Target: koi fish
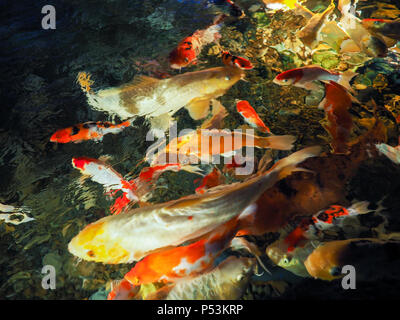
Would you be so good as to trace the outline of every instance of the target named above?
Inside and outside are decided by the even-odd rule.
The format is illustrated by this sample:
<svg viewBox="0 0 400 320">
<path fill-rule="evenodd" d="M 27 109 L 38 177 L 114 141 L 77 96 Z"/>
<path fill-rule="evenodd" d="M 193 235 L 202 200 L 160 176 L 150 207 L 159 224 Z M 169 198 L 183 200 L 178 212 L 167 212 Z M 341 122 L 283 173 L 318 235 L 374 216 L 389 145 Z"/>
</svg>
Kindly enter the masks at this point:
<svg viewBox="0 0 400 320">
<path fill-rule="evenodd" d="M 309 274 L 314 278 L 330 281 L 344 276 L 345 275 L 342 271 L 343 266 L 350 265 L 354 267 L 357 272 L 357 279 L 366 280 L 370 281 L 385 277 L 378 270 L 383 265 L 388 276 L 398 279 L 400 262 L 399 258 L 400 252 L 400 242 L 393 240 L 386 241 L 373 238 L 358 238 L 352 239 L 332 241 L 322 244 L 315 249 L 307 258 L 304 263 Z"/>
<path fill-rule="evenodd" d="M 400 145 L 393 147 L 384 143 L 379 143 L 381 144 L 376 144 L 376 148 L 380 151 L 379 152 L 383 154 L 393 162 L 397 164 L 400 164 Z M 400 143 L 400 138 L 399 141 Z"/>
<path fill-rule="evenodd" d="M 209 163 L 213 156 L 219 155 L 225 157 L 230 157 L 243 147 L 267 148 L 281 150 L 290 150 L 293 146 L 295 140 L 294 136 L 288 135 L 264 137 L 259 136 L 237 130 L 232 131 L 228 130 L 204 130 L 198 129 L 187 134 L 173 139 L 167 146 L 153 155 L 145 155 L 149 162 L 153 165 L 167 162 L 165 161 L 174 162 L 178 161 L 181 162 L 198 163 L 199 159 L 205 163 Z"/>
<path fill-rule="evenodd" d="M 198 239 L 239 215 L 265 191 L 272 187 L 276 182 L 297 170 L 295 165 L 310 157 L 314 157 L 320 153 L 320 147 L 309 147 L 294 153 L 287 157 L 280 160 L 267 172 L 241 183 L 227 185 L 200 195 L 192 195 L 164 203 L 133 209 L 120 215 L 108 216 L 88 225 L 76 236 L 69 242 L 68 249 L 70 253 L 85 260 L 114 264 L 119 263 L 127 263 L 139 260 L 155 250 L 179 245 L 192 239 Z"/>
<path fill-rule="evenodd" d="M 185 246 L 181 246 L 150 254 L 135 264 L 135 266 L 123 277 L 133 285 L 138 285 L 156 282 L 175 282 L 179 280 L 191 279 L 202 274 L 206 273 L 214 268 L 214 262 L 221 252 L 228 248 L 237 231 L 237 217 L 214 229 L 207 237 Z"/>
<path fill-rule="evenodd" d="M 107 192 L 117 191 L 121 190 L 123 194 L 121 197 L 117 198 L 113 206 L 111 206 L 110 211 L 114 214 L 119 214 L 128 203 L 140 201 L 135 192 L 136 186 L 127 181 L 109 165 L 99 160 L 85 157 L 72 158 L 72 163 L 73 167 L 79 170 L 83 175 L 88 176 L 94 181 L 102 185 Z"/>
<path fill-rule="evenodd" d="M 351 1 L 343 0 L 339 0 L 338 7 L 342 14 L 339 25 L 350 37 L 357 45 L 361 50 L 371 57 L 381 57 L 387 55 L 388 48 L 384 41 L 373 35 L 363 26 L 361 20 L 353 15 L 351 11 L 355 12 L 355 7 L 351 5 Z"/>
<path fill-rule="evenodd" d="M 315 248 L 315 246 L 319 244 L 319 242 L 314 240 L 306 242 L 304 246 L 300 247 L 296 247 L 293 251 L 289 252 L 287 251 L 285 246 L 282 246 L 280 240 L 278 240 L 271 244 L 266 248 L 266 255 L 278 266 L 293 273 L 298 276 L 303 277 L 311 277 L 304 265 L 304 263 L 308 256 L 312 253 Z"/>
<path fill-rule="evenodd" d="M 371 19 L 363 19 L 361 22 L 362 26 L 368 30 L 370 32 L 376 35 L 385 36 L 383 37 L 388 37 L 395 40 L 400 41 L 400 21 L 399 19 L 395 20 L 383 19 L 373 19 L 369 18 Z"/>
<path fill-rule="evenodd" d="M 222 54 L 222 60 L 224 64 L 228 66 L 237 67 L 241 69 L 250 70 L 248 69 L 253 69 L 253 66 L 250 61 L 244 58 L 232 55 L 227 51 L 223 51 Z"/>
<path fill-rule="evenodd" d="M 119 281 L 115 281 L 112 283 L 112 287 L 107 297 L 107 300 L 133 300 L 137 295 L 141 287 L 133 285 L 128 281 L 124 279 L 123 279 Z"/>
<path fill-rule="evenodd" d="M 277 232 L 288 224 L 290 220 L 297 216 L 306 216 L 326 208 L 333 203 L 346 203 L 345 186 L 358 170 L 361 163 L 367 159 L 378 156 L 377 148 L 370 148 L 378 142 L 387 140 L 386 126 L 378 119 L 373 127 L 359 139 L 356 143 L 352 144 L 350 154 L 345 157 L 341 155 L 332 153 L 306 160 L 302 167 L 313 170 L 314 174 L 303 173 L 290 176 L 259 196 L 254 205 L 255 213 L 241 219 L 242 228 L 239 235 L 262 235 L 269 232 Z"/>
<path fill-rule="evenodd" d="M 280 85 L 291 85 L 309 90 L 319 90 L 319 86 L 318 86 L 312 81 L 320 81 L 324 80 L 337 82 L 352 92 L 351 86 L 349 82 L 357 73 L 347 71 L 343 73 L 335 72 L 328 70 L 316 65 L 310 65 L 285 71 L 279 74 L 274 78 L 273 83 Z"/>
<path fill-rule="evenodd" d="M 203 178 L 200 185 L 195 190 L 196 193 L 201 194 L 205 193 L 208 189 L 219 185 L 223 183 L 224 183 L 224 177 L 220 170 L 219 170 L 215 167 L 212 171 Z M 199 181 L 197 178 L 194 182 L 196 182 L 195 183 Z"/>
<path fill-rule="evenodd" d="M 297 227 L 283 239 L 279 240 L 283 247 L 285 247 L 287 252 L 293 252 L 297 246 L 304 246 L 305 241 L 320 239 L 320 233 L 323 231 L 328 230 L 335 226 L 341 226 L 345 217 L 369 213 L 373 211 L 368 209 L 369 202 L 365 201 L 354 203 L 349 209 L 339 205 L 332 205 L 328 208 L 320 211 L 311 217 L 302 219 Z"/>
<path fill-rule="evenodd" d="M 88 122 L 81 124 L 58 130 L 51 136 L 50 141 L 60 143 L 67 143 L 72 142 L 79 143 L 83 141 L 90 140 L 101 141 L 104 135 L 111 133 L 116 134 L 120 132 L 131 125 L 131 121 L 129 120 L 116 125 L 115 125 L 110 122 Z"/>
<path fill-rule="evenodd" d="M 318 35 L 320 32 L 326 21 L 335 8 L 333 1 L 329 5 L 324 12 L 315 14 L 310 18 L 305 26 L 300 30 L 295 34 L 303 43 L 305 45 L 312 49 L 318 44 Z"/>
<path fill-rule="evenodd" d="M 332 139 L 331 145 L 334 153 L 345 154 L 349 154 L 349 146 L 348 141 L 350 137 L 353 124 L 352 118 L 348 110 L 352 107 L 352 97 L 343 86 L 333 81 L 325 82 L 325 96 L 318 107 L 324 109 L 328 124 L 324 126 L 325 130 L 331 135 Z"/>
<path fill-rule="evenodd" d="M 144 76 L 136 76 L 133 81 L 119 87 L 106 89 L 95 92 L 86 92 L 88 103 L 95 109 L 126 119 L 138 116 L 145 116 L 150 122 L 153 129 L 165 130 L 169 128 L 169 124 L 173 114 L 183 107 L 187 109 L 191 117 L 196 120 L 202 119 L 207 116 L 209 112 L 210 100 L 221 96 L 245 75 L 242 69 L 236 68 L 226 66 L 224 67 L 219 67 L 181 74 L 162 80 Z"/>
<path fill-rule="evenodd" d="M 209 272 L 194 278 L 164 285 L 160 289 L 158 284 L 153 284 L 137 286 L 131 284 L 125 279 L 116 282 L 108 296 L 108 300 L 133 300 L 131 299 L 155 300 L 235 300 L 240 298 L 245 290 L 253 273 L 255 262 L 253 258 L 229 256 Z"/>
<path fill-rule="evenodd" d="M 183 300 L 235 300 L 241 298 L 247 287 L 254 270 L 255 260 L 252 258 L 230 256 L 223 261 L 214 269 L 208 273 L 199 276 L 191 280 L 177 282 L 172 285 L 166 290 L 161 289 L 157 292 L 148 296 L 148 299 Z"/>
<path fill-rule="evenodd" d="M 248 101 L 244 100 L 241 100 L 237 102 L 236 107 L 237 110 L 248 124 L 254 128 L 256 128 L 263 132 L 264 132 L 272 134 L 270 130 L 264 123 L 252 106 L 250 105 Z"/>
<path fill-rule="evenodd" d="M 202 49 L 206 45 L 218 40 L 221 36 L 219 33 L 221 26 L 222 21 L 225 19 L 225 15 L 219 15 L 216 19 L 212 25 L 207 28 L 203 30 L 198 30 L 190 36 L 183 39 L 173 51 L 169 55 L 169 59 L 170 67 L 174 69 L 180 69 L 188 66 L 191 64 L 197 64 L 196 60 Z"/>
</svg>

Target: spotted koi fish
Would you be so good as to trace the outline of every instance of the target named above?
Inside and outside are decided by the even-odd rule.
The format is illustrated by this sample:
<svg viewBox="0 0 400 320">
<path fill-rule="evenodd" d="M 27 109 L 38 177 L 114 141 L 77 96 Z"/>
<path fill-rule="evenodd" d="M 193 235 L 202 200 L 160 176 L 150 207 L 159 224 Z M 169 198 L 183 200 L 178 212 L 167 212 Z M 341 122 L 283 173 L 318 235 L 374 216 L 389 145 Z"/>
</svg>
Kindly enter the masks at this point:
<svg viewBox="0 0 400 320">
<path fill-rule="evenodd" d="M 305 241 L 315 239 L 319 239 L 319 234 L 323 231 L 327 230 L 335 226 L 340 226 L 345 218 L 349 216 L 353 216 L 372 212 L 372 210 L 368 210 L 369 202 L 365 201 L 354 203 L 349 209 L 339 205 L 332 205 L 328 208 L 317 213 L 310 218 L 304 218 L 294 230 L 284 238 L 284 242 L 287 246 L 287 251 L 292 252 L 297 246 L 302 244 Z"/>
<path fill-rule="evenodd" d="M 128 120 L 116 125 L 109 122 L 88 122 L 84 123 L 58 130 L 51 136 L 50 141 L 60 143 L 68 143 L 70 142 L 79 143 L 83 141 L 90 140 L 101 141 L 103 138 L 103 136 L 110 133 L 115 134 L 119 133 L 132 124 L 130 120 Z"/>
<path fill-rule="evenodd" d="M 102 161 L 96 159 L 85 157 L 72 158 L 72 163 L 73 167 L 79 170 L 83 175 L 88 176 L 94 181 L 102 185 L 109 194 L 114 194 L 118 191 L 122 191 L 123 195 L 115 200 L 114 205 L 110 207 L 110 211 L 114 214 L 118 214 L 130 203 L 139 201 L 139 199 L 135 193 L 136 187 L 135 185 L 127 181 L 116 171 L 109 165 Z"/>
<path fill-rule="evenodd" d="M 214 262 L 221 252 L 227 248 L 237 232 L 237 217 L 230 220 L 210 233 L 207 237 L 185 246 L 179 246 L 172 249 L 154 253 L 147 256 L 136 264 L 133 269 L 126 274 L 124 279 L 128 281 L 133 285 L 145 284 L 155 282 L 173 282 L 183 279 L 190 279 L 205 273 L 211 270 L 215 267 Z"/>
<path fill-rule="evenodd" d="M 224 64 L 228 66 L 237 67 L 241 69 L 245 69 L 248 70 L 253 69 L 253 67 L 252 63 L 248 60 L 244 58 L 232 55 L 227 51 L 223 51 L 222 54 L 222 60 Z"/>
</svg>

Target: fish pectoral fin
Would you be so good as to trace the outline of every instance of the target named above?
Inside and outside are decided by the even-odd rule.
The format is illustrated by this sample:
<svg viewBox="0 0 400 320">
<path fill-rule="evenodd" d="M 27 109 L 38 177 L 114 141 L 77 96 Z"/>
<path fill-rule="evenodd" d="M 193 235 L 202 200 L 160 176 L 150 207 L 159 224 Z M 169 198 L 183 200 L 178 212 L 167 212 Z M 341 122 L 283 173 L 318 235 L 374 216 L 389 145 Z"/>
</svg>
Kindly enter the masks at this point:
<svg viewBox="0 0 400 320">
<path fill-rule="evenodd" d="M 188 103 L 185 107 L 188 111 L 191 118 L 195 120 L 199 120 L 204 118 L 208 115 L 210 108 L 210 102 L 209 98 L 204 100 L 194 100 Z"/>
<path fill-rule="evenodd" d="M 320 88 L 318 84 L 314 82 L 308 82 L 304 84 L 303 83 L 302 87 L 308 90 L 314 91 L 318 91 Z"/>
</svg>

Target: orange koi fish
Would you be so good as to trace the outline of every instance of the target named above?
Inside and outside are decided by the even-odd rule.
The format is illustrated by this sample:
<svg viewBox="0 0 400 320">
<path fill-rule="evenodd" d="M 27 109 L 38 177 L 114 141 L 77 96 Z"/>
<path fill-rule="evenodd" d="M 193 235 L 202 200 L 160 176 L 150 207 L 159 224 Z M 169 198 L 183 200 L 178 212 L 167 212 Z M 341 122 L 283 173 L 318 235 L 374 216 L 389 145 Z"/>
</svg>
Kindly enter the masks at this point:
<svg viewBox="0 0 400 320">
<path fill-rule="evenodd" d="M 242 100 L 237 102 L 236 108 L 237 110 L 242 116 L 246 122 L 247 123 L 254 128 L 256 128 L 263 132 L 270 133 L 271 135 L 271 130 L 267 127 L 254 109 L 249 103 L 249 102 L 245 100 Z"/>
<path fill-rule="evenodd" d="M 81 124 L 58 130 L 51 136 L 50 141 L 60 143 L 68 143 L 70 142 L 79 143 L 83 141 L 90 140 L 101 141 L 104 135 L 111 133 L 116 134 L 120 132 L 131 125 L 131 121 L 128 120 L 116 125 L 115 125 L 110 122 L 88 122 Z"/>
<path fill-rule="evenodd" d="M 221 24 L 225 17 L 225 15 L 219 15 L 216 19 L 212 25 L 207 28 L 203 30 L 198 30 L 190 36 L 183 39 L 173 51 L 169 55 L 169 59 L 170 67 L 174 69 L 180 69 L 188 66 L 191 64 L 195 64 L 198 62 L 196 60 L 202 49 L 206 45 L 213 42 L 218 40 L 222 36 L 218 33 L 221 28 Z"/>
<path fill-rule="evenodd" d="M 314 278 L 330 281 L 342 277 L 346 274 L 342 272 L 342 268 L 347 265 L 353 266 L 357 273 L 357 279 L 372 281 L 384 278 L 383 274 L 386 273 L 387 277 L 398 280 L 399 274 L 399 266 L 400 242 L 395 240 L 384 240 L 373 238 L 358 238 L 354 239 L 340 240 L 323 243 L 314 250 L 307 258 L 304 263 L 308 273 Z"/>
<path fill-rule="evenodd" d="M 328 125 L 324 126 L 333 139 L 331 145 L 333 149 L 333 153 L 346 154 L 349 152 L 349 144 L 348 144 L 353 124 L 353 120 L 348 110 L 352 107 L 352 97 L 343 86 L 333 81 L 325 82 L 325 97 L 320 103 L 319 107 L 324 109 Z"/>
<path fill-rule="evenodd" d="M 185 135 L 175 138 L 164 148 L 154 155 L 146 156 L 152 165 L 163 163 L 167 161 L 179 162 L 186 161 L 193 164 L 201 160 L 207 163 L 211 161 L 213 156 L 219 155 L 225 157 L 230 157 L 240 150 L 245 147 L 262 148 L 267 148 L 281 150 L 290 150 L 293 146 L 296 137 L 289 135 L 263 137 L 248 133 L 246 131 L 236 130 L 232 131 L 228 130 L 219 130 L 215 129 L 209 130 L 203 130 L 199 129 Z M 175 155 L 178 159 L 170 159 Z M 169 159 L 165 159 L 168 155 Z"/>
<path fill-rule="evenodd" d="M 304 246 L 304 241 L 316 239 L 315 240 L 319 239 L 319 235 L 322 231 L 327 230 L 335 226 L 340 226 L 345 218 L 349 216 L 353 216 L 373 212 L 367 208 L 369 204 L 366 200 L 362 202 L 358 202 L 346 209 L 345 207 L 338 205 L 332 205 L 327 209 L 320 211 L 311 217 L 302 219 L 298 226 L 282 240 L 286 247 L 287 245 L 287 252 L 291 252 L 298 246 Z"/>
<path fill-rule="evenodd" d="M 213 231 L 206 237 L 191 244 L 151 254 L 147 256 L 136 264 L 136 265 L 123 277 L 133 285 L 145 284 L 155 282 L 173 282 L 183 279 L 190 279 L 210 271 L 215 267 L 214 262 L 221 252 L 227 248 L 237 232 L 237 217 L 225 223 Z"/>
<path fill-rule="evenodd" d="M 215 167 L 212 172 L 205 176 L 202 180 L 200 186 L 195 189 L 196 193 L 201 194 L 205 193 L 207 189 L 217 186 L 221 184 L 225 181 L 224 177 L 220 170 L 219 170 Z M 193 182 L 197 183 L 200 179 L 197 179 Z"/>
<path fill-rule="evenodd" d="M 79 170 L 82 174 L 90 177 L 94 181 L 102 185 L 106 191 L 112 194 L 121 190 L 123 194 L 121 197 L 117 198 L 113 206 L 110 207 L 110 211 L 114 214 L 118 214 L 131 202 L 139 201 L 139 199 L 135 193 L 136 186 L 133 184 L 127 181 L 116 171 L 109 165 L 99 160 L 85 157 L 72 158 L 72 163 L 73 167 Z"/>
<path fill-rule="evenodd" d="M 237 67 L 241 69 L 245 69 L 250 70 L 248 69 L 253 69 L 253 67 L 252 63 L 248 60 L 244 58 L 232 55 L 227 51 L 223 51 L 222 54 L 222 60 L 225 65 L 230 66 Z"/>
<path fill-rule="evenodd" d="M 323 68 L 317 65 L 310 65 L 285 71 L 279 74 L 274 78 L 273 82 L 279 85 L 292 85 L 310 90 L 317 90 L 320 88 L 312 81 L 320 81 L 324 80 L 329 81 L 334 81 L 340 84 L 350 91 L 352 90 L 351 86 L 349 82 L 357 73 L 349 71 L 342 73 L 330 71 Z"/>
</svg>

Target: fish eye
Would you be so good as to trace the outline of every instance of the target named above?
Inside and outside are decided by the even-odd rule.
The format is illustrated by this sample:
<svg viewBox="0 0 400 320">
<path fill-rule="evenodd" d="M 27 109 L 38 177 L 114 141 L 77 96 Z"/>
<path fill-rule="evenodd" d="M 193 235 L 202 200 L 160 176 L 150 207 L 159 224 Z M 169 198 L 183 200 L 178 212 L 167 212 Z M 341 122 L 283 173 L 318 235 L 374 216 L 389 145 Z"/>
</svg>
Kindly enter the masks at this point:
<svg viewBox="0 0 400 320">
<path fill-rule="evenodd" d="M 244 277 L 245 276 L 241 274 L 239 275 L 238 275 L 236 279 L 237 281 L 241 281 Z"/>
<path fill-rule="evenodd" d="M 288 81 L 288 79 L 283 79 L 282 81 L 283 83 L 287 83 Z"/>
<path fill-rule="evenodd" d="M 287 257 L 286 256 L 283 260 L 284 265 L 285 264 L 289 264 L 290 263 L 290 259 Z"/>
<path fill-rule="evenodd" d="M 185 62 L 189 62 L 189 60 L 186 56 L 184 60 Z"/>
<path fill-rule="evenodd" d="M 231 79 L 230 76 L 226 75 L 228 76 L 225 76 L 225 80 L 229 81 Z"/>
</svg>

